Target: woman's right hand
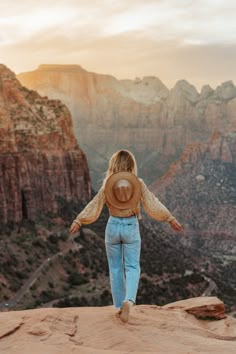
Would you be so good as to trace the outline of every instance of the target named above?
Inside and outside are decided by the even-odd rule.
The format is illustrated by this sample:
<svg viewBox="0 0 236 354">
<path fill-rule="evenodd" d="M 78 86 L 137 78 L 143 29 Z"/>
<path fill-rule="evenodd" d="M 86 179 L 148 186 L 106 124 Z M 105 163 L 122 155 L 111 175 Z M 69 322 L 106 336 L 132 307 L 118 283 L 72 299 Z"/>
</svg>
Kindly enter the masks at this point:
<svg viewBox="0 0 236 354">
<path fill-rule="evenodd" d="M 174 219 L 169 222 L 169 223 L 172 228 L 177 231 L 182 231 L 183 229 L 182 225 L 179 223 L 177 219 Z"/>
<path fill-rule="evenodd" d="M 69 230 L 70 233 L 72 234 L 78 231 L 79 231 L 80 227 L 80 225 L 74 222 L 73 222 Z"/>
</svg>

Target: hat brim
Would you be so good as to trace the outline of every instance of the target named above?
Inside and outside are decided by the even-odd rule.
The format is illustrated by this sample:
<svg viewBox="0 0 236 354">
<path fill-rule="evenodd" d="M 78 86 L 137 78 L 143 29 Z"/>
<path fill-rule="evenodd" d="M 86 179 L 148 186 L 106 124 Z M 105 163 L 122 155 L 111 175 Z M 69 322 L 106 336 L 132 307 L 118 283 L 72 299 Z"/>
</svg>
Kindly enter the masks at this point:
<svg viewBox="0 0 236 354">
<path fill-rule="evenodd" d="M 141 185 L 139 180 L 137 176 L 131 172 L 121 171 L 122 172 L 117 172 L 111 175 L 107 180 L 105 186 L 105 196 L 108 203 L 115 207 L 120 209 L 124 209 L 135 208 L 140 200 L 141 196 Z M 127 179 L 133 186 L 133 193 L 131 197 L 128 201 L 121 201 L 117 199 L 113 191 L 113 187 L 116 182 L 121 179 Z"/>
</svg>

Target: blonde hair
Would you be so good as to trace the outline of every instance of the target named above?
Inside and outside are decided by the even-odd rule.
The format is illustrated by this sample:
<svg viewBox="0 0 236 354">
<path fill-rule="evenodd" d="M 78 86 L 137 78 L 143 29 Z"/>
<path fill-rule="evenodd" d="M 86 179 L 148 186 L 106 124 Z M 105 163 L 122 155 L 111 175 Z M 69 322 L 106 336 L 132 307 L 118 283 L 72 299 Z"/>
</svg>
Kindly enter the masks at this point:
<svg viewBox="0 0 236 354">
<path fill-rule="evenodd" d="M 105 173 L 105 176 L 102 185 L 102 187 L 104 187 L 107 179 L 108 179 L 111 174 L 122 171 L 132 172 L 133 173 L 137 176 L 138 171 L 137 170 L 137 165 L 136 160 L 133 154 L 128 150 L 121 149 L 114 153 L 110 159 L 108 169 Z"/>
</svg>

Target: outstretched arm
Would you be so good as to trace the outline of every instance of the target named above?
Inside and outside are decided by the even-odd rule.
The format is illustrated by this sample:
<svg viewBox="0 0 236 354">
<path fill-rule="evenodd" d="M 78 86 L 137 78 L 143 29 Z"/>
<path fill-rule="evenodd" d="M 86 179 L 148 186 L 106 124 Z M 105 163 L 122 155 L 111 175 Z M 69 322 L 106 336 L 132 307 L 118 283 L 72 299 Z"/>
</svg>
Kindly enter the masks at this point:
<svg viewBox="0 0 236 354">
<path fill-rule="evenodd" d="M 77 216 L 73 221 L 73 222 L 69 231 L 71 233 L 77 232 L 83 223 L 84 224 L 88 224 L 92 223 L 97 220 L 100 215 L 105 202 L 105 199 L 104 190 L 102 186 L 94 197 L 87 205 Z"/>
<path fill-rule="evenodd" d="M 178 231 L 182 231 L 183 229 L 182 225 L 180 224 L 176 218 L 172 219 L 174 220 L 169 221 L 170 226 L 175 230 Z"/>
<path fill-rule="evenodd" d="M 156 220 L 161 221 L 168 222 L 172 228 L 179 231 L 182 230 L 182 226 L 180 224 L 172 214 L 148 188 L 142 179 L 140 179 L 141 183 L 142 192 L 141 195 L 141 199 L 145 212 L 151 217 Z"/>
</svg>

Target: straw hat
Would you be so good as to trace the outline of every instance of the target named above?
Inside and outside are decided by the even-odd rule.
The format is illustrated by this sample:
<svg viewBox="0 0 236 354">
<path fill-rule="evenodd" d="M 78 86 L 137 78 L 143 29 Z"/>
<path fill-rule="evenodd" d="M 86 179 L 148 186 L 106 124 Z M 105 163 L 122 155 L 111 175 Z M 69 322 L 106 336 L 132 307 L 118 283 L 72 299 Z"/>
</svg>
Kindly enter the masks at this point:
<svg viewBox="0 0 236 354">
<path fill-rule="evenodd" d="M 127 209 L 137 207 L 138 202 L 140 201 L 141 195 L 141 185 L 139 180 L 137 176 L 130 172 L 122 171 L 113 174 L 107 179 L 104 192 L 107 200 L 111 205 L 120 209 Z"/>
</svg>

